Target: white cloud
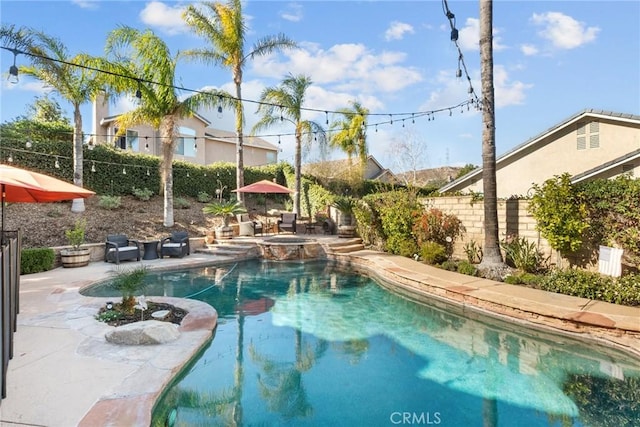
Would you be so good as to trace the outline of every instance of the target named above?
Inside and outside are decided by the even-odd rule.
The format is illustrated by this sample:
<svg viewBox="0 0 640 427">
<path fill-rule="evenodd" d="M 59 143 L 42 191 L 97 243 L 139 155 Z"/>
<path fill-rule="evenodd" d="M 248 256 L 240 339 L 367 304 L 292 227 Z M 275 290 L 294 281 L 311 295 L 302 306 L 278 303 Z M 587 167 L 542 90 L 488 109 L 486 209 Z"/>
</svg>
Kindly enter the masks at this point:
<svg viewBox="0 0 640 427">
<path fill-rule="evenodd" d="M 534 25 L 542 28 L 538 33 L 539 36 L 550 41 L 553 47 L 560 49 L 571 49 L 576 48 L 593 41 L 600 30 L 598 27 L 587 27 L 584 22 L 580 22 L 569 16 L 559 12 L 546 12 L 548 13 L 536 14 L 534 13 L 531 19 Z"/>
<path fill-rule="evenodd" d="M 291 3 L 287 5 L 288 9 L 280 13 L 280 17 L 288 21 L 295 22 L 300 22 L 303 18 L 303 14 L 302 5 L 298 3 Z"/>
<path fill-rule="evenodd" d="M 511 105 L 518 105 L 523 104 L 526 96 L 526 90 L 532 88 L 533 84 L 528 84 L 518 81 L 510 81 L 508 73 L 504 66 L 500 65 L 494 65 L 494 81 L 495 99 L 496 107 L 500 108 Z"/>
<path fill-rule="evenodd" d="M 74 0 L 71 2 L 75 4 L 78 6 L 83 9 L 97 9 L 99 6 L 99 0 Z"/>
<path fill-rule="evenodd" d="M 401 40 L 406 33 L 412 34 L 415 32 L 413 27 L 409 24 L 397 21 L 393 21 L 390 26 L 385 32 L 385 40 L 389 41 L 394 40 Z"/>
<path fill-rule="evenodd" d="M 148 2 L 140 14 L 142 22 L 152 27 L 158 28 L 162 31 L 170 35 L 178 34 L 187 31 L 187 28 L 182 16 L 185 7 L 181 4 L 171 7 L 163 3 L 156 1 Z"/>
<path fill-rule="evenodd" d="M 314 83 L 322 85 L 333 85 L 333 89 L 348 92 L 362 92 L 366 93 L 385 92 L 393 92 L 407 87 L 423 80 L 422 76 L 416 68 L 402 65 L 406 58 L 406 54 L 401 52 L 387 51 L 377 53 L 360 44 L 337 44 L 326 50 L 321 48 L 318 44 L 308 43 L 301 43 L 301 49 L 286 52 L 284 61 L 279 57 L 273 56 L 256 58 L 251 64 L 252 72 L 260 76 L 273 78 L 278 80 L 288 73 L 309 75 Z"/>
<path fill-rule="evenodd" d="M 479 19 L 475 18 L 467 18 L 465 25 L 459 32 L 458 43 L 462 51 L 479 51 L 479 36 L 480 32 L 479 25 Z M 493 27 L 493 47 L 494 51 L 501 51 L 507 47 L 501 43 L 501 37 L 498 35 L 502 32 L 499 28 Z"/>
<path fill-rule="evenodd" d="M 523 54 L 527 56 L 532 56 L 538 54 L 539 51 L 537 47 L 533 45 L 529 44 L 524 44 L 522 45 L 521 45 L 520 49 Z"/>
</svg>

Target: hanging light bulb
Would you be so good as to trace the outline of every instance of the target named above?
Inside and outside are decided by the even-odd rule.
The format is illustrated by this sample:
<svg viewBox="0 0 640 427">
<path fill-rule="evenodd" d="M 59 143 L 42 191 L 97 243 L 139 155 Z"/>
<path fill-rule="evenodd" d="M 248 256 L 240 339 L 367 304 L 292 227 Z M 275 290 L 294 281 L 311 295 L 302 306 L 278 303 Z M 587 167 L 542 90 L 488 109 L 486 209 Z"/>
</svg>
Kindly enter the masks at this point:
<svg viewBox="0 0 640 427">
<path fill-rule="evenodd" d="M 125 175 L 127 174 L 126 170 L 127 169 L 123 167 L 122 174 Z"/>
<path fill-rule="evenodd" d="M 412 124 L 415 124 L 415 120 L 414 113 L 412 113 Z"/>
<path fill-rule="evenodd" d="M 147 168 L 146 175 L 149 176 L 150 176 L 150 172 L 149 168 Z"/>
<path fill-rule="evenodd" d="M 11 163 L 13 162 L 13 158 L 11 153 L 10 153 L 7 159 L 8 162 Z"/>
<path fill-rule="evenodd" d="M 91 171 L 91 172 L 95 173 L 96 171 L 95 162 L 92 162 Z"/>
<path fill-rule="evenodd" d="M 328 115 L 328 111 L 325 111 L 326 120 L 325 122 L 327 126 L 329 123 Z"/>
<path fill-rule="evenodd" d="M 148 136 L 145 136 L 145 150 L 148 151 L 149 151 L 149 149 Z"/>
<path fill-rule="evenodd" d="M 17 84 L 19 82 L 18 73 L 19 73 L 18 68 L 16 65 L 16 60 L 17 56 L 20 52 L 16 49 L 7 49 L 9 50 L 13 53 L 14 57 L 13 65 L 11 66 L 10 67 L 9 72 L 8 81 L 13 84 Z"/>
<path fill-rule="evenodd" d="M 27 139 L 26 144 L 25 142 L 25 147 L 28 149 L 32 148 L 32 143 L 30 139 Z"/>
<path fill-rule="evenodd" d="M 223 108 L 222 107 L 222 96 L 220 95 L 218 96 L 219 104 L 217 108 L 217 117 L 220 119 L 222 119 Z"/>
<path fill-rule="evenodd" d="M 188 171 L 187 170 L 186 177 L 190 177 L 190 175 Z"/>
<path fill-rule="evenodd" d="M 393 125 L 393 118 L 391 114 L 389 115 L 390 117 L 390 124 Z"/>
<path fill-rule="evenodd" d="M 139 102 L 142 98 L 141 85 L 140 80 L 137 80 L 138 86 L 135 95 Z"/>
<path fill-rule="evenodd" d="M 54 166 L 56 169 L 60 169 L 60 164 L 58 158 L 56 157 L 54 164 Z"/>
</svg>

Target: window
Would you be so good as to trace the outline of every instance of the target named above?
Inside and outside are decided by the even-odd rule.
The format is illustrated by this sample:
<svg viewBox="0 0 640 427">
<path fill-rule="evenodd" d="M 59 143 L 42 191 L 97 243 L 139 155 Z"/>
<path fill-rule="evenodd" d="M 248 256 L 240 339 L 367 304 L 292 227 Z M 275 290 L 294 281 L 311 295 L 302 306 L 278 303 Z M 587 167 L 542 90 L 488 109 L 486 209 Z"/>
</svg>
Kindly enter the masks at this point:
<svg viewBox="0 0 640 427">
<path fill-rule="evenodd" d="M 270 151 L 266 152 L 266 160 L 267 164 L 271 164 L 276 163 L 276 152 L 273 152 Z"/>
<path fill-rule="evenodd" d="M 192 129 L 186 127 L 180 126 L 178 132 L 179 130 L 179 135 L 178 140 L 176 145 L 176 149 L 175 153 L 181 155 L 191 157 L 195 157 L 197 149 L 196 138 L 196 131 Z"/>
<path fill-rule="evenodd" d="M 599 122 L 593 121 L 586 124 L 579 124 L 576 129 L 576 146 L 577 150 L 581 151 L 582 150 L 599 148 Z M 587 136 L 588 138 L 588 145 L 587 147 Z"/>
<path fill-rule="evenodd" d="M 127 130 L 124 135 L 120 135 L 115 137 L 114 142 L 115 147 L 123 150 L 128 149 L 135 151 L 139 151 L 139 139 L 137 131 Z M 114 128 L 114 134 L 117 135 L 118 133 L 118 128 Z"/>
</svg>

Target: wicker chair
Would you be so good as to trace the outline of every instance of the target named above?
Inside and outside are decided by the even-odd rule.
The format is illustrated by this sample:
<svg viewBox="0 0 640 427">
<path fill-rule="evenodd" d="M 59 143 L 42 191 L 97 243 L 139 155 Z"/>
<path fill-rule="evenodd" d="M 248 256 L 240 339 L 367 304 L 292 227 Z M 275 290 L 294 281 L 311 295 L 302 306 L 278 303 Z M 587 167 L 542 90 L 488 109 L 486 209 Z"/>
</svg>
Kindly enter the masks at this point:
<svg viewBox="0 0 640 427">
<path fill-rule="evenodd" d="M 190 247 L 188 234 L 185 230 L 181 232 L 172 232 L 171 236 L 162 239 L 160 243 L 160 259 L 165 256 L 174 257 L 183 257 L 190 254 Z"/>
<path fill-rule="evenodd" d="M 105 248 L 104 261 L 107 262 L 111 261 L 119 265 L 120 261 L 136 259 L 139 262 L 141 258 L 140 244 L 137 240 L 129 239 L 125 234 L 118 234 L 116 235 L 108 235 L 105 244 Z"/>
</svg>

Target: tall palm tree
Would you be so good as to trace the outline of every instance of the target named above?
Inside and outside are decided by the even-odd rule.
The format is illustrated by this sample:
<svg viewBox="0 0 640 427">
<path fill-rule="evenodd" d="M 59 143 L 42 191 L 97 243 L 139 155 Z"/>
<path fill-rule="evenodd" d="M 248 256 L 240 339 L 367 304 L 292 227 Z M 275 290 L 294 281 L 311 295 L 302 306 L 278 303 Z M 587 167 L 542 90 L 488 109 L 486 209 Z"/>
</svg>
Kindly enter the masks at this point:
<svg viewBox="0 0 640 427">
<path fill-rule="evenodd" d="M 326 142 L 326 134 L 322 126 L 313 121 L 302 119 L 302 109 L 306 91 L 312 83 L 310 77 L 302 75 L 294 76 L 290 74 L 278 86 L 265 88 L 261 94 L 257 112 L 262 114 L 261 118 L 252 129 L 253 133 L 280 123 L 285 120 L 295 125 L 295 154 L 294 163 L 295 177 L 294 204 L 293 212 L 300 215 L 301 177 L 301 158 L 303 138 L 306 146 L 310 147 L 311 143 L 316 141 L 323 146 Z"/>
<path fill-rule="evenodd" d="M 361 173 L 364 172 L 368 153 L 366 139 L 366 122 L 369 110 L 356 101 L 351 101 L 351 108 L 344 108 L 337 111 L 341 117 L 330 124 L 330 130 L 335 131 L 329 140 L 330 145 L 340 149 L 348 155 L 349 168 L 352 164 L 352 157 L 355 155 L 359 156 Z"/>
<path fill-rule="evenodd" d="M 495 111 L 493 73 L 493 52 L 492 19 L 493 11 L 492 0 L 480 0 L 480 40 L 481 78 L 483 101 L 483 117 L 482 150 L 483 168 L 482 172 L 484 201 L 484 252 L 482 264 L 487 267 L 502 265 L 502 258 L 499 245 L 499 236 L 497 206 L 496 157 L 495 140 Z"/>
<path fill-rule="evenodd" d="M 282 34 L 274 36 L 266 36 L 256 41 L 248 53 L 245 53 L 245 35 L 247 27 L 242 11 L 242 0 L 230 0 L 225 4 L 218 2 L 206 2 L 196 5 L 191 5 L 186 8 L 183 17 L 190 28 L 197 34 L 208 40 L 211 46 L 207 48 L 191 49 L 182 53 L 184 56 L 199 60 L 204 63 L 218 65 L 231 70 L 236 92 L 234 97 L 238 100 L 242 100 L 242 93 L 241 89 L 244 65 L 251 59 L 257 56 L 263 56 L 283 49 L 296 47 L 296 43 Z M 244 184 L 243 128 L 244 124 L 244 115 L 242 102 L 235 103 L 237 144 L 236 151 L 237 172 L 236 179 L 237 188 L 241 188 Z M 238 200 L 244 201 L 244 193 L 237 192 Z"/>
<path fill-rule="evenodd" d="M 172 56 L 165 42 L 150 30 L 142 31 L 126 26 L 122 26 L 112 31 L 107 38 L 105 59 L 97 58 L 87 60 L 110 73 L 102 74 L 108 92 L 117 94 L 141 92 L 136 108 L 119 116 L 116 120 L 120 132 L 137 125 L 149 125 L 160 132 L 161 148 L 160 174 L 164 192 L 164 227 L 170 227 L 174 225 L 172 164 L 177 143 L 177 125 L 179 120 L 192 116 L 201 107 L 211 107 L 221 100 L 231 106 L 235 106 L 235 101 L 226 92 L 211 90 L 198 92 L 181 100 L 176 85 L 176 71 L 177 57 Z"/>
<path fill-rule="evenodd" d="M 95 72 L 70 64 L 76 63 L 79 55 L 71 56 L 66 47 L 60 40 L 39 31 L 32 31 L 29 36 L 30 40 L 28 51 L 30 55 L 31 65 L 20 67 L 20 72 L 38 79 L 50 87 L 73 106 L 74 129 L 73 134 L 73 180 L 75 185 L 82 187 L 83 183 L 83 121 L 80 107 L 94 98 L 100 88 L 99 81 L 96 77 Z M 71 210 L 76 213 L 85 211 L 84 199 L 73 199 Z"/>
</svg>

